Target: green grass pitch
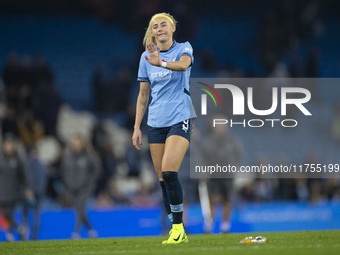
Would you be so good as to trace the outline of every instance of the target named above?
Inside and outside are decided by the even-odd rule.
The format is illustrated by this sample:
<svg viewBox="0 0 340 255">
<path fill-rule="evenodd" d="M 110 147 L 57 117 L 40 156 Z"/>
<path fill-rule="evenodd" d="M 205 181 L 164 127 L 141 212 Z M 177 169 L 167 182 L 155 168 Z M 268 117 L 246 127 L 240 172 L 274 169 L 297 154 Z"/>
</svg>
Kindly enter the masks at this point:
<svg viewBox="0 0 340 255">
<path fill-rule="evenodd" d="M 302 255 L 323 254 L 329 255 L 334 254 L 340 254 L 340 231 L 307 231 L 305 232 L 287 232 L 265 233 L 239 234 L 201 235 L 190 235 L 188 244 L 173 246 L 162 246 L 161 242 L 165 237 L 114 238 L 108 239 L 93 239 L 73 240 L 51 241 L 35 241 L 4 243 L 0 243 L 0 254 L 5 255 L 46 254 L 50 255 L 57 254 L 96 254 L 100 255 L 109 254 L 131 254 L 142 255 L 146 254 L 150 255 L 154 254 L 161 255 L 171 254 L 175 255 L 180 254 L 189 254 L 200 255 L 202 254 L 215 255 L 221 254 L 226 255 L 231 255 L 235 254 L 240 255 L 246 254 L 257 255 L 270 255 L 283 254 L 287 255 L 296 254 Z M 239 244 L 240 240 L 249 235 L 254 236 L 261 235 L 267 237 L 268 244 Z"/>
</svg>

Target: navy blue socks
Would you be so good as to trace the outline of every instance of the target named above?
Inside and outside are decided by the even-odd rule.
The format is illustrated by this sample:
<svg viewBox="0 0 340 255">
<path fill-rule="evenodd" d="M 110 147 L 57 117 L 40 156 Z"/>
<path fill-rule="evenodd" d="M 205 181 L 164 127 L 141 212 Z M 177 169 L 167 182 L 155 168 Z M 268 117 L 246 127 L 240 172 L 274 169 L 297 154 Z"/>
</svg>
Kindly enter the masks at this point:
<svg viewBox="0 0 340 255">
<path fill-rule="evenodd" d="M 172 223 L 174 224 L 178 224 L 182 223 L 183 209 L 183 193 L 181 185 L 178 178 L 178 173 L 176 172 L 170 171 L 166 171 L 162 173 L 162 174 L 166 189 L 168 195 L 168 199 L 173 219 Z"/>
<path fill-rule="evenodd" d="M 165 183 L 164 181 L 160 181 L 160 184 L 162 192 L 163 200 L 164 204 L 168 217 L 172 223 L 173 219 L 173 218 L 170 206 L 167 192 Z"/>
</svg>

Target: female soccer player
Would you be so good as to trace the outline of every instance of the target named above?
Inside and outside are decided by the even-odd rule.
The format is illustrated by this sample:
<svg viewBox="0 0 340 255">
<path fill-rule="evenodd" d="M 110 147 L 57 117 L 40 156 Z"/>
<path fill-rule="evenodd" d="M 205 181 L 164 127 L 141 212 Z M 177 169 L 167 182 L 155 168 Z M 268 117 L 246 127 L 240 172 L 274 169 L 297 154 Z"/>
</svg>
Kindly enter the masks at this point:
<svg viewBox="0 0 340 255">
<path fill-rule="evenodd" d="M 155 170 L 159 179 L 165 205 L 169 218 L 172 222 L 172 227 L 168 240 L 163 241 L 162 244 L 177 244 L 189 242 L 185 233 L 182 221 L 183 207 L 183 194 L 181 185 L 178 178 L 178 171 L 182 161 L 190 142 L 190 119 L 194 117 L 191 113 L 191 103 L 189 93 L 189 82 L 191 67 L 194 60 L 192 47 L 189 42 L 181 43 L 174 41 L 173 34 L 176 29 L 176 21 L 171 15 L 164 13 L 154 14 L 150 21 L 143 41 L 146 51 L 142 54 L 139 65 L 138 78 L 140 82 L 140 92 L 137 100 L 135 124 L 132 139 L 133 145 L 139 151 L 142 144 L 142 133 L 140 129 L 140 125 L 148 105 L 150 89 L 152 98 L 149 108 L 148 117 L 148 139 L 151 155 Z"/>
</svg>

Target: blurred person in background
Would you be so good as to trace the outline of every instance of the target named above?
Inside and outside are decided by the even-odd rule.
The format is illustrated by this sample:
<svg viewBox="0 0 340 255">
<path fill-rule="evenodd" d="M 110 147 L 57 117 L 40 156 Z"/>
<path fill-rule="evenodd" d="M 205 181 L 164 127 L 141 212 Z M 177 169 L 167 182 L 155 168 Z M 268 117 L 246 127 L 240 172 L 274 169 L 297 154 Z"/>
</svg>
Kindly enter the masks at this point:
<svg viewBox="0 0 340 255">
<path fill-rule="evenodd" d="M 27 168 L 28 182 L 30 187 L 31 187 L 34 194 L 34 200 L 30 199 L 26 199 L 24 205 L 23 209 L 24 213 L 24 220 L 25 226 L 29 227 L 28 215 L 29 209 L 32 208 L 34 215 L 34 224 L 32 230 L 32 239 L 37 241 L 39 232 L 40 220 L 40 211 L 39 211 L 42 198 L 44 197 L 46 192 L 47 180 L 48 168 L 39 158 L 38 152 L 37 148 L 34 146 L 28 149 Z"/>
<path fill-rule="evenodd" d="M 124 66 L 119 68 L 117 77 L 113 80 L 111 89 L 113 89 L 113 93 L 110 94 L 111 98 L 109 100 L 113 101 L 114 105 L 113 106 L 114 112 L 118 112 L 122 111 L 125 112 L 127 111 L 127 107 L 129 100 L 129 96 L 132 84 L 132 78 L 130 69 L 126 66 Z M 113 96 L 114 98 L 111 97 Z"/>
<path fill-rule="evenodd" d="M 190 157 L 193 150 L 191 146 L 185 156 L 182 163 L 179 173 L 180 178 L 183 189 L 183 222 L 187 225 L 189 221 L 190 223 L 190 218 L 188 214 L 188 209 L 187 211 L 188 206 L 198 201 L 198 180 L 196 179 L 191 179 L 190 176 Z"/>
<path fill-rule="evenodd" d="M 12 134 L 6 134 L 3 141 L 2 145 L 2 149 L 0 153 L 0 206 L 5 217 L 9 223 L 9 230 L 6 234 L 6 241 L 14 241 L 14 235 L 13 233 L 14 229 L 17 229 L 20 235 L 22 240 L 25 240 L 25 226 L 20 226 L 15 222 L 14 215 L 15 208 L 18 203 L 22 201 L 25 197 L 29 199 L 35 199 L 32 191 L 29 187 L 27 176 L 26 167 L 25 162 L 22 155 L 19 154 L 15 138 Z"/>
<path fill-rule="evenodd" d="M 8 56 L 7 61 L 4 66 L 2 75 L 5 86 L 6 92 L 6 98 L 8 103 L 11 104 L 16 105 L 17 91 L 18 91 L 20 75 L 19 71 L 19 56 L 17 52 L 11 52 Z"/>
<path fill-rule="evenodd" d="M 35 56 L 34 56 L 32 68 L 32 77 L 33 83 L 32 81 L 33 88 L 36 88 L 43 84 L 52 84 L 54 79 L 53 74 L 50 68 L 47 64 L 45 60 L 43 55 L 39 54 Z"/>
<path fill-rule="evenodd" d="M 199 201 L 198 186 L 199 180 L 194 178 L 191 178 L 190 167 L 191 162 L 195 162 L 196 165 L 202 165 L 201 160 L 202 159 L 201 148 L 202 144 L 200 143 L 201 139 L 200 133 L 198 129 L 193 126 L 192 132 L 190 137 L 191 141 L 195 142 L 195 147 L 191 144 L 183 160 L 179 173 L 180 178 L 183 189 L 183 208 L 184 206 L 183 215 L 183 222 L 187 224 L 190 220 L 187 209 L 189 205 L 193 204 Z"/>
<path fill-rule="evenodd" d="M 276 178 L 262 178 L 264 177 L 260 175 L 262 174 L 257 173 L 255 178 L 252 183 L 253 187 L 253 192 L 255 196 L 254 198 L 256 202 L 266 202 L 271 201 L 274 199 L 276 190 L 278 185 L 278 182 Z M 256 166 L 267 165 L 269 164 L 269 160 L 267 154 L 263 154 L 259 156 L 258 157 L 256 161 Z"/>
<path fill-rule="evenodd" d="M 281 200 L 288 200 L 286 201 L 294 200 L 298 200 L 299 196 L 298 198 L 297 179 L 295 178 L 278 178 L 278 182 L 277 197 Z M 288 165 L 291 160 L 286 157 L 286 155 L 278 159 L 277 165 L 284 165 L 282 166 Z"/>
<path fill-rule="evenodd" d="M 314 174 L 313 176 L 309 176 L 307 175 L 306 184 L 306 188 L 308 189 L 307 193 L 309 202 L 314 203 L 323 202 L 328 199 L 327 198 L 327 194 L 325 192 L 325 184 L 327 179 L 328 181 L 328 178 L 320 178 L 323 176 L 318 176 Z M 303 165 L 305 169 L 304 172 L 307 172 L 307 166 L 316 166 L 320 160 L 318 155 L 318 151 L 314 149 L 311 149 L 308 153 L 305 161 Z M 296 178 L 295 182 L 296 182 L 297 195 L 299 195 L 298 191 L 298 184 L 300 180 L 300 179 Z"/>
<path fill-rule="evenodd" d="M 106 112 L 110 109 L 107 107 L 106 98 L 106 93 L 108 93 L 105 84 L 106 86 L 104 79 L 104 68 L 101 66 L 97 66 L 93 74 L 91 83 L 93 92 L 93 99 L 94 109 L 97 111 L 102 112 Z"/>
<path fill-rule="evenodd" d="M 42 139 L 44 135 L 44 129 L 41 123 L 36 119 L 32 110 L 30 109 L 25 109 L 24 115 L 22 119 L 22 120 L 19 121 L 19 131 L 21 140 L 27 149 L 28 148 L 29 148 L 36 145 L 38 141 Z"/>
<path fill-rule="evenodd" d="M 206 142 L 204 143 L 203 151 L 204 157 L 208 165 L 216 165 L 216 164 L 228 166 L 229 165 L 238 167 L 240 165 L 242 158 L 242 148 L 240 140 L 229 130 L 227 125 L 216 125 L 206 138 Z M 231 202 L 231 197 L 233 189 L 233 180 L 232 176 L 220 176 L 220 178 L 208 179 L 208 190 L 210 203 L 211 219 L 208 219 L 205 223 L 205 232 L 210 234 L 213 230 L 213 225 L 216 207 L 220 203 L 222 206 L 222 223 L 220 226 L 220 232 L 225 233 L 229 232 L 231 224 L 230 225 Z M 226 117 L 217 116 L 215 118 L 224 118 Z"/>
<path fill-rule="evenodd" d="M 110 73 L 110 79 L 107 78 L 108 74 L 102 66 L 98 66 L 95 70 L 92 79 L 92 86 L 94 94 L 94 106 L 97 111 L 104 113 L 115 113 L 126 112 L 128 106 L 130 93 L 132 84 L 131 72 L 128 66 L 124 65 L 118 69 L 116 74 L 112 77 Z"/>
<path fill-rule="evenodd" d="M 32 108 L 33 100 L 32 86 L 33 82 L 33 77 L 31 61 L 31 56 L 29 55 L 23 55 L 20 60 L 18 77 L 19 75 L 19 82 L 15 95 L 15 103 L 17 112 L 19 116 L 26 113 L 25 112 L 27 108 Z"/>
<path fill-rule="evenodd" d="M 57 132 L 56 129 L 58 121 L 59 113 L 62 104 L 62 100 L 60 94 L 55 88 L 52 83 L 40 83 L 36 89 L 34 93 L 34 109 L 35 117 L 40 120 L 44 128 L 44 135 L 57 136 Z"/>
<path fill-rule="evenodd" d="M 3 75 L 2 76 L 7 90 L 11 88 L 12 88 L 18 84 L 18 79 L 20 79 L 19 75 L 19 68 L 18 64 L 19 60 L 19 56 L 17 52 L 10 52 L 8 56 L 7 61 L 5 64 L 3 71 Z"/>
<path fill-rule="evenodd" d="M 108 186 L 108 182 L 110 178 L 115 174 L 117 164 L 115 155 L 113 147 L 111 144 L 111 138 L 109 133 L 107 130 L 103 121 L 98 121 L 95 125 L 92 130 L 91 137 L 91 142 L 101 161 L 102 169 L 101 173 L 98 179 L 96 190 L 96 194 L 100 194 L 102 192 L 106 192 Z"/>
<path fill-rule="evenodd" d="M 26 55 L 22 55 L 20 60 L 19 67 L 19 79 L 20 87 L 26 86 L 26 85 L 30 87 L 31 89 L 33 82 L 32 63 L 32 58 L 30 55 L 24 54 Z"/>
<path fill-rule="evenodd" d="M 16 117 L 16 112 L 14 106 L 8 103 L 6 111 L 6 115 L 4 119 L 2 120 L 1 125 L 1 130 L 2 136 L 3 136 L 8 133 L 10 133 L 14 135 L 15 137 L 19 137 L 19 130 L 18 123 Z"/>
<path fill-rule="evenodd" d="M 80 134 L 76 134 L 71 137 L 70 148 L 66 150 L 61 165 L 61 174 L 67 196 L 70 198 L 72 204 L 75 209 L 77 217 L 76 218 L 76 223 L 75 230 L 72 236 L 75 240 L 80 238 L 80 232 L 82 224 L 85 224 L 89 232 L 89 237 L 94 238 L 98 235 L 91 225 L 86 215 L 85 209 L 87 200 L 91 197 L 95 188 L 101 169 L 100 163 L 95 154 L 85 141 L 84 137 Z"/>
<path fill-rule="evenodd" d="M 140 178 L 141 173 L 142 169 L 142 161 L 141 154 L 137 152 L 133 146 L 128 146 L 128 147 L 125 154 L 127 166 L 128 166 L 128 176 L 131 177 L 136 178 Z"/>
</svg>

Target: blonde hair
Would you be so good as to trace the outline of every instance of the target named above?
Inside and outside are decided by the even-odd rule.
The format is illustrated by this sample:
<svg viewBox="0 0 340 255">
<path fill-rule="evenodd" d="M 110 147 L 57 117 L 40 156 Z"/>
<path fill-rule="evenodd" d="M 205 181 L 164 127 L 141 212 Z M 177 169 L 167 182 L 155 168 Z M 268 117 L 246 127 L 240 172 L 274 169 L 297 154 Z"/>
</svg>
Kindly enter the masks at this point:
<svg viewBox="0 0 340 255">
<path fill-rule="evenodd" d="M 143 43 L 144 48 L 145 46 L 145 50 L 147 50 L 146 46 L 149 44 L 154 43 L 156 46 L 156 41 L 154 37 L 152 35 L 152 20 L 155 18 L 160 17 L 164 17 L 168 18 L 171 24 L 171 25 L 176 26 L 177 21 L 175 20 L 173 16 L 168 13 L 164 13 L 158 13 L 152 16 L 152 17 L 150 20 L 148 27 L 144 36 Z"/>
</svg>

